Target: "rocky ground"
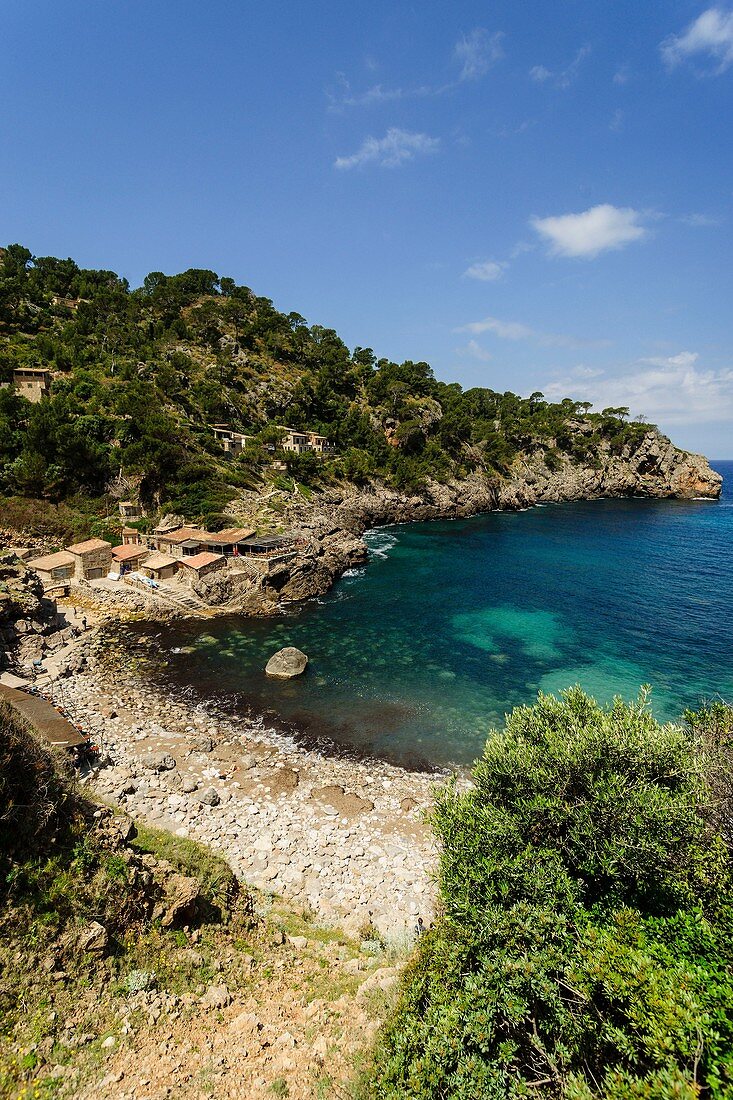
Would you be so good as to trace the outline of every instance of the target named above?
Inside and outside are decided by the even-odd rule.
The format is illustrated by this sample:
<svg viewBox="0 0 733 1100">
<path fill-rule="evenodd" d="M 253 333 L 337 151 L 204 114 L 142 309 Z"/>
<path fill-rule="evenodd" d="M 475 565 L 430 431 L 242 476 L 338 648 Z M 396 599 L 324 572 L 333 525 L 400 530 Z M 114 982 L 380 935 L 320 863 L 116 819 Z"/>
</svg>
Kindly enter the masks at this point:
<svg viewBox="0 0 733 1100">
<path fill-rule="evenodd" d="M 441 776 L 407 772 L 379 761 L 327 755 L 301 748 L 255 719 L 238 721 L 152 691 L 143 674 L 135 675 L 132 654 L 110 654 L 107 643 L 92 641 L 57 660 L 76 669 L 73 675 L 49 683 L 43 691 L 66 708 L 80 726 L 92 730 L 101 747 L 103 764 L 85 778 L 99 796 L 140 820 L 200 841 L 222 855 L 243 881 L 309 908 L 316 916 L 353 932 L 370 921 L 392 944 L 410 941 L 418 915 L 430 919 L 434 896 L 431 878 L 437 859 L 431 830 L 423 819 Z"/>
<path fill-rule="evenodd" d="M 33 671 L 34 663 L 68 645 L 79 633 L 78 628 L 58 611 L 55 601 L 45 598 L 42 584 L 38 576 L 10 551 L 0 551 L 0 674 L 3 670 L 24 668 Z"/>
<path fill-rule="evenodd" d="M 213 979 L 181 995 L 154 988 L 126 998 L 126 1016 L 109 1032 L 107 1053 L 94 1081 L 74 1094 L 83 1100 L 163 1100 L 172 1096 L 185 1100 L 246 1100 L 278 1096 L 298 1100 L 341 1100 L 350 1094 L 356 1072 L 394 996 L 398 978 L 397 960 L 376 941 L 353 941 L 294 919 L 290 912 L 273 908 L 267 912 L 268 927 L 235 950 L 219 937 L 194 935 L 180 952 L 183 967 L 215 967 Z M 279 924 L 294 932 L 279 931 Z"/>
<path fill-rule="evenodd" d="M 173 1096 L 191 1100 L 244 1100 L 275 1095 L 300 1100 L 342 1100 L 353 1092 L 362 1059 L 368 1058 L 371 1040 L 394 999 L 400 968 L 407 957 L 384 944 L 370 924 L 353 937 L 317 922 L 312 914 L 270 895 L 243 889 L 220 861 L 203 848 L 144 827 L 91 805 L 83 846 L 86 858 L 37 877 L 33 893 L 14 892 L 0 914 L 0 1095 L 5 1100 L 57 1097 L 61 1100 L 161 1100 Z"/>
</svg>

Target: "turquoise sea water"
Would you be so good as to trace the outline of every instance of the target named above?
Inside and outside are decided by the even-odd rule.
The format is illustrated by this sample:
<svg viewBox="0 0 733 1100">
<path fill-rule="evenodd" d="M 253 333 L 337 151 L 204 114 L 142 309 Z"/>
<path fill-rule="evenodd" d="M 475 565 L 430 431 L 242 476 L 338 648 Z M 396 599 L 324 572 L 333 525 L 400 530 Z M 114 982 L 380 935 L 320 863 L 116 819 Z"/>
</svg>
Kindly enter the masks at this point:
<svg viewBox="0 0 733 1100">
<path fill-rule="evenodd" d="M 193 647 L 193 652 L 172 654 L 161 676 L 238 710 L 274 711 L 296 731 L 408 763 L 469 763 L 479 754 L 488 731 L 516 704 L 532 701 L 538 690 L 555 691 L 577 682 L 600 700 L 635 696 L 643 682 L 653 685 L 652 707 L 660 719 L 678 718 L 684 708 L 716 695 L 733 698 L 733 462 L 715 464 L 726 479 L 721 502 L 617 500 L 540 507 L 521 513 L 494 513 L 468 520 L 407 525 L 370 532 L 370 565 L 346 576 L 328 596 L 295 609 L 282 619 L 261 621 L 234 619 L 186 624 L 166 638 L 166 647 Z M 268 680 L 262 670 L 272 651 L 293 644 L 307 652 L 312 664 L 303 679 L 283 684 Z"/>
</svg>

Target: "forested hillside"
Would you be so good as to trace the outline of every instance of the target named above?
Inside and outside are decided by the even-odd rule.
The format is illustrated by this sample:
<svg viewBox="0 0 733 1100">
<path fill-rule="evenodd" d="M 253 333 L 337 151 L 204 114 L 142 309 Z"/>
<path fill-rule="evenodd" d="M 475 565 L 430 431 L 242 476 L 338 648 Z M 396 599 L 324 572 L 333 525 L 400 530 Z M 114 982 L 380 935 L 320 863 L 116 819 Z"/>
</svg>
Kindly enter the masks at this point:
<svg viewBox="0 0 733 1100">
<path fill-rule="evenodd" d="M 192 269 L 172 277 L 153 271 L 136 290 L 112 271 L 80 269 L 74 261 L 35 256 L 18 244 L 0 251 L 0 383 L 10 384 L 17 367 L 48 367 L 53 373 L 50 395 L 34 405 L 6 386 L 0 390 L 0 493 L 56 501 L 83 501 L 92 514 L 116 477 L 133 486 L 145 503 L 212 520 L 238 487 L 256 485 L 265 475 L 272 455 L 266 445 L 279 443 L 278 425 L 321 432 L 335 444 L 339 454 L 323 462 L 311 454 L 287 456 L 288 470 L 306 485 L 340 478 L 360 482 L 379 477 L 396 489 L 416 489 L 429 478 L 444 480 L 480 467 L 502 476 L 521 451 L 542 447 L 549 467 L 564 453 L 591 464 L 600 442 L 618 449 L 643 437 L 645 426 L 626 422 L 627 409 L 610 409 L 598 414 L 570 399 L 550 404 L 538 392 L 526 398 L 439 382 L 426 362 L 379 360 L 369 347 L 349 350 L 334 330 L 310 324 L 297 313 L 282 314 L 268 299 L 211 271 Z M 227 460 L 212 436 L 211 425 L 218 421 L 255 435 L 256 441 L 232 461 Z"/>
</svg>

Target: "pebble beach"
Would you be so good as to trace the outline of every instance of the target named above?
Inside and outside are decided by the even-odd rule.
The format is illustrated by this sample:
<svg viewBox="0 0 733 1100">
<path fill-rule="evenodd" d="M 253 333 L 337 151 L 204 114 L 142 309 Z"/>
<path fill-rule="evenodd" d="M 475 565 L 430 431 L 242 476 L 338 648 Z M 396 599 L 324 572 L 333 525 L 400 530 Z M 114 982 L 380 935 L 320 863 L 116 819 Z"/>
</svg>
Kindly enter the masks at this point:
<svg viewBox="0 0 733 1100">
<path fill-rule="evenodd" d="M 225 715 L 153 688 L 142 673 L 131 671 L 122 653 L 111 659 L 104 641 L 88 636 L 83 643 L 82 669 L 59 683 L 50 682 L 43 692 L 63 704 L 80 725 L 92 732 L 101 752 L 99 763 L 85 773 L 82 782 L 107 802 L 143 822 L 204 843 L 225 858 L 240 879 L 256 888 L 286 897 L 325 923 L 334 923 L 353 933 L 372 925 L 384 940 L 397 944 L 411 939 L 419 917 L 428 923 L 434 911 L 437 853 L 434 835 L 426 819 L 437 787 L 446 775 L 406 771 L 382 761 L 327 754 L 299 745 L 258 718 Z"/>
</svg>

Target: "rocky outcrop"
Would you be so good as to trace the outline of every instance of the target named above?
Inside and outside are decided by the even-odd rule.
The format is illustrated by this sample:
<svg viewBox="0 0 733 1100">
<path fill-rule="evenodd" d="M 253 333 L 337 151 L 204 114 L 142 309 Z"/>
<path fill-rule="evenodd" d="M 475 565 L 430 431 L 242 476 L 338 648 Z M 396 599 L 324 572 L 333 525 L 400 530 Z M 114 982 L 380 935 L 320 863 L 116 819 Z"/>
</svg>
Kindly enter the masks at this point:
<svg viewBox="0 0 733 1100">
<path fill-rule="evenodd" d="M 618 455 L 605 443 L 595 462 L 581 463 L 564 454 L 550 466 L 542 449 L 519 456 L 507 478 L 476 471 L 463 480 L 441 484 L 433 482 L 418 494 L 408 496 L 375 484 L 343 495 L 324 494 L 321 502 L 332 519 L 354 534 L 382 524 L 468 516 L 495 509 L 521 509 L 539 503 L 615 497 L 692 498 L 699 497 L 716 498 L 720 495 L 722 480 L 703 457 L 678 450 L 666 437 L 651 429 L 633 450 L 627 445 Z M 582 435 L 582 423 L 576 429 Z"/>
<path fill-rule="evenodd" d="M 2 551 L 0 555 L 0 670 L 26 671 L 37 661 L 72 640 L 76 633 L 57 612 L 56 603 L 44 596 L 43 586 L 37 574 L 11 551 Z"/>
<path fill-rule="evenodd" d="M 277 679 L 289 680 L 302 675 L 306 670 L 308 663 L 308 656 L 296 647 L 285 647 L 273 655 L 267 663 L 265 671 L 268 676 Z"/>
</svg>

